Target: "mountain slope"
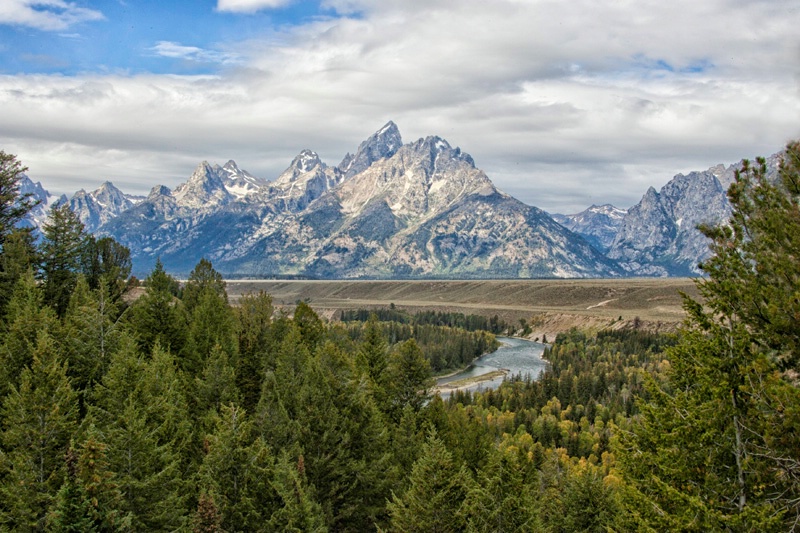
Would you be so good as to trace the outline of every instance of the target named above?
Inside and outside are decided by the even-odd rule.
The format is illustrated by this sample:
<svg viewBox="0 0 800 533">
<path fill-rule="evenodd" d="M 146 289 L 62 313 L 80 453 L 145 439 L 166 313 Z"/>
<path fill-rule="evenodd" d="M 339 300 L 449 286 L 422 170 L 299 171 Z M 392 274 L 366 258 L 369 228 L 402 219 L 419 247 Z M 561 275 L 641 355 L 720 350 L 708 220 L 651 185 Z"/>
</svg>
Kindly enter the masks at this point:
<svg viewBox="0 0 800 533">
<path fill-rule="evenodd" d="M 100 230 L 129 246 L 138 269 L 147 269 L 159 256 L 166 267 L 176 272 L 188 272 L 201 257 L 208 257 L 222 273 L 243 276 L 307 276 L 331 278 L 438 277 L 523 277 L 614 276 L 622 272 L 580 237 L 557 224 L 544 211 L 525 205 L 497 190 L 484 172 L 476 168 L 472 158 L 435 135 L 403 145 L 397 126 L 392 121 L 359 145 L 355 155 L 348 155 L 337 168 L 326 166 L 313 151 L 303 150 L 277 179 L 238 197 L 230 193 L 217 167 L 203 162 L 186 182 L 175 189 L 156 188 L 144 202 L 106 223 Z"/>
<path fill-rule="evenodd" d="M 726 192 L 729 185 L 733 182 L 735 170 L 742 167 L 740 163 L 726 167 L 718 165 L 705 171 L 677 175 L 658 191 L 650 187 L 638 204 L 629 209 L 622 222 L 607 255 L 619 263 L 630 275 L 649 276 L 694 276 L 700 274 L 698 263 L 709 256 L 708 239 L 697 230 L 698 224 L 717 224 L 727 219 L 731 212 Z M 767 158 L 768 179 L 777 179 L 780 153 Z"/>
<path fill-rule="evenodd" d="M 102 225 L 140 202 L 144 198 L 126 195 L 111 182 L 106 181 L 96 190 L 88 193 L 82 189 L 75 193 L 69 201 L 70 208 L 76 213 L 88 232 L 93 232 Z"/>
<path fill-rule="evenodd" d="M 594 205 L 579 213 L 569 215 L 553 214 L 552 218 L 568 229 L 582 236 L 600 251 L 606 251 L 611 247 L 627 211 L 609 204 L 605 204 L 600 206 Z"/>
</svg>

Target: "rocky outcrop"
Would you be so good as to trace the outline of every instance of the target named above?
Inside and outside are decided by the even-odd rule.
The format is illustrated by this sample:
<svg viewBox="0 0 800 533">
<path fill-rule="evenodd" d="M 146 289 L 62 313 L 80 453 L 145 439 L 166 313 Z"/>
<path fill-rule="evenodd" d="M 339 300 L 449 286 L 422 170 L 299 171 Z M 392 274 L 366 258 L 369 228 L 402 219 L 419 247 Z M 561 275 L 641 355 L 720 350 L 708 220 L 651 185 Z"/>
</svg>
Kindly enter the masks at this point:
<svg viewBox="0 0 800 533">
<path fill-rule="evenodd" d="M 303 150 L 277 179 L 254 188 L 247 194 L 233 195 L 220 170 L 235 164 L 219 167 L 203 162 L 186 182 L 174 190 L 155 189 L 145 201 L 103 225 L 99 233 L 111 235 L 130 247 L 137 268 L 146 270 L 158 256 L 171 271 L 187 273 L 201 257 L 208 257 L 224 274 L 244 276 L 308 276 L 326 278 L 454 277 L 460 278 L 614 276 L 622 271 L 580 237 L 554 222 L 544 211 L 526 205 L 497 190 L 485 173 L 476 167 L 472 157 L 434 135 L 403 145 L 396 125 L 392 121 L 361 143 L 354 156 L 347 156 L 337 168 L 327 167 L 312 150 Z"/>
<path fill-rule="evenodd" d="M 556 214 L 552 215 L 553 219 L 568 229 L 582 236 L 600 251 L 605 252 L 611 247 L 627 211 L 616 207 L 610 204 L 605 204 L 600 206 L 594 205 L 579 213 L 568 215 Z"/>
</svg>

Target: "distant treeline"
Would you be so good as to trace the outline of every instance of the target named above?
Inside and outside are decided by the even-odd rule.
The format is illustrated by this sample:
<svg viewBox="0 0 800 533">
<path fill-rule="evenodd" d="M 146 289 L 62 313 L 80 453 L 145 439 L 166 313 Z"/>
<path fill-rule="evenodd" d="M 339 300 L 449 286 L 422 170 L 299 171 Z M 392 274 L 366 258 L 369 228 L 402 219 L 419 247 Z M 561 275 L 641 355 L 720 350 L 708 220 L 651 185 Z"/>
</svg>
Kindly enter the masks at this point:
<svg viewBox="0 0 800 533">
<path fill-rule="evenodd" d="M 443 325 L 423 324 L 412 324 L 393 321 L 379 321 L 381 332 L 391 346 L 409 340 L 414 339 L 430 363 L 432 370 L 438 372 L 466 367 L 475 359 L 487 353 L 495 351 L 500 345 L 494 334 L 480 329 L 471 332 L 462 328 Z M 352 341 L 361 342 L 364 330 L 363 323 L 358 321 L 346 323 Z"/>
<path fill-rule="evenodd" d="M 457 312 L 421 311 L 413 314 L 405 310 L 390 307 L 379 309 L 368 309 L 346 310 L 342 311 L 341 320 L 345 322 L 358 321 L 365 322 L 373 313 L 380 322 L 396 322 L 404 324 L 444 326 L 472 331 L 482 330 L 497 334 L 508 333 L 511 326 L 496 315 L 490 318 L 480 315 L 467 315 Z"/>
<path fill-rule="evenodd" d="M 496 413 L 510 413 L 505 422 L 496 426 L 498 439 L 504 432 L 515 433 L 522 429 L 528 431 L 543 448 L 565 448 L 569 456 L 599 460 L 607 449 L 609 433 L 603 429 L 611 421 L 621 422 L 638 413 L 636 400 L 648 399 L 648 393 L 644 386 L 645 376 L 656 374 L 664 363 L 663 350 L 677 341 L 675 336 L 629 330 L 601 332 L 592 337 L 576 330 L 558 335 L 554 344 L 546 349 L 543 356 L 550 364 L 537 380 L 513 376 L 498 389 L 473 394 L 468 391 L 456 391 L 449 399 L 449 405 L 477 405 Z"/>
</svg>

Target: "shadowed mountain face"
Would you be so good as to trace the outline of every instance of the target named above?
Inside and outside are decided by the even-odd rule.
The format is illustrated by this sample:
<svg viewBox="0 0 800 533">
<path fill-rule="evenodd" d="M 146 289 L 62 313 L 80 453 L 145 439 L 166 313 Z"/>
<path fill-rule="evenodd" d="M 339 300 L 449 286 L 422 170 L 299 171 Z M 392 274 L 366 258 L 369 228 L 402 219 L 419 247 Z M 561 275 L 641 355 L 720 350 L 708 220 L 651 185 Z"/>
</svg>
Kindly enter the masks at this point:
<svg viewBox="0 0 800 533">
<path fill-rule="evenodd" d="M 606 252 L 613 243 L 617 233 L 627 212 L 609 204 L 599 206 L 593 205 L 580 213 L 569 215 L 553 214 L 553 219 L 568 229 L 583 236 L 588 241 L 599 250 Z"/>
<path fill-rule="evenodd" d="M 173 189 L 156 185 L 146 198 L 127 196 L 107 181 L 94 192 L 78 191 L 69 202 L 89 231 L 113 237 L 131 249 L 135 274 L 146 274 L 159 256 L 167 269 L 178 274 L 188 273 L 203 256 L 227 276 L 256 277 L 294 276 L 339 279 L 380 278 L 450 278 L 666 276 L 699 274 L 697 263 L 708 256 L 708 241 L 696 228 L 699 223 L 720 223 L 731 213 L 725 192 L 739 165 L 713 167 L 706 171 L 676 176 L 659 191 L 650 188 L 639 203 L 626 211 L 610 205 L 593 206 L 576 215 L 550 215 L 500 192 L 469 155 L 435 135 L 404 144 L 397 126 L 391 121 L 363 142 L 336 167 L 327 166 L 313 150 L 302 150 L 273 182 L 256 178 L 229 161 L 224 166 L 201 162 L 186 182 Z M 45 207 L 56 201 L 39 185 L 25 178 L 22 188 L 44 198 L 27 223 L 40 227 L 46 218 Z M 770 175 L 776 176 L 780 158 L 778 153 L 767 160 Z"/>
<path fill-rule="evenodd" d="M 221 272 L 233 276 L 307 276 L 329 278 L 440 277 L 478 278 L 499 277 L 588 277 L 620 275 L 622 271 L 580 237 L 557 224 L 543 211 L 526 205 L 496 189 L 470 156 L 435 135 L 404 145 L 396 125 L 391 122 L 360 144 L 354 155 L 348 154 L 337 167 L 329 167 L 311 150 L 303 150 L 277 179 L 271 182 L 257 181 L 230 161 L 223 167 L 201 163 L 187 182 L 172 190 L 157 186 L 145 200 L 108 219 L 97 232 L 112 236 L 130 248 L 137 271 L 147 271 L 158 256 L 169 270 L 187 273 L 201 257 L 208 257 Z"/>
<path fill-rule="evenodd" d="M 734 179 L 735 170 L 742 167 L 741 162 L 727 167 L 719 165 L 702 172 L 693 172 L 686 175 L 678 174 L 658 192 L 652 187 L 646 192 L 641 201 L 630 209 L 622 220 L 606 255 L 620 264 L 629 275 L 644 276 L 695 276 L 701 274 L 697 264 L 710 256 L 709 241 L 696 227 L 701 224 L 719 224 L 728 219 L 732 211 L 727 196 L 727 189 Z M 768 179 L 777 179 L 781 154 L 775 154 L 767 159 Z"/>
</svg>

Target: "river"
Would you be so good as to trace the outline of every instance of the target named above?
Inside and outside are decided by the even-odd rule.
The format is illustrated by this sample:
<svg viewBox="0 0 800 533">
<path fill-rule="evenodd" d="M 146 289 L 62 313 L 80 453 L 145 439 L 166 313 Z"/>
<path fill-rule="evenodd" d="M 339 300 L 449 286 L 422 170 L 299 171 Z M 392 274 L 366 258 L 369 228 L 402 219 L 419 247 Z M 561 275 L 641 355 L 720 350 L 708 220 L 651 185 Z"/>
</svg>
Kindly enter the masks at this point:
<svg viewBox="0 0 800 533">
<path fill-rule="evenodd" d="M 539 343 L 518 338 L 502 337 L 497 338 L 502 344 L 496 351 L 476 359 L 472 365 L 463 371 L 456 374 L 438 379 L 437 386 L 445 385 L 456 381 L 473 378 L 499 370 L 507 370 L 509 375 L 529 375 L 534 378 L 538 378 L 539 374 L 546 368 L 548 362 L 541 358 L 546 345 Z M 468 390 L 489 389 L 497 388 L 504 381 L 504 376 L 501 375 L 493 379 L 466 386 L 460 388 Z M 444 399 L 450 395 L 450 391 L 441 389 L 440 393 Z"/>
</svg>

